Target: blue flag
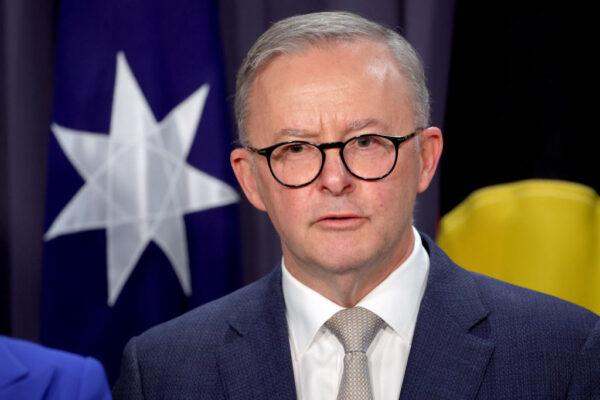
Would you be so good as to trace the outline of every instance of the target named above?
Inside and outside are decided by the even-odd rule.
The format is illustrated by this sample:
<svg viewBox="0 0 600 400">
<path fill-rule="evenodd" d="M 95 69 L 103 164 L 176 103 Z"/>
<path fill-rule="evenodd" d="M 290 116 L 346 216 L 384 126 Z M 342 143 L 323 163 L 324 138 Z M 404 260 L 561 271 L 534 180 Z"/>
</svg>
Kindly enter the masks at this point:
<svg viewBox="0 0 600 400">
<path fill-rule="evenodd" d="M 61 1 L 55 76 L 54 112 L 50 138 L 43 276 L 41 338 L 46 345 L 97 357 L 104 363 L 111 381 L 116 379 L 122 349 L 129 338 L 159 323 L 235 289 L 240 281 L 237 193 L 228 160 L 232 139 L 228 127 L 221 53 L 215 4 L 208 0 L 132 0 L 124 2 L 117 0 Z"/>
</svg>

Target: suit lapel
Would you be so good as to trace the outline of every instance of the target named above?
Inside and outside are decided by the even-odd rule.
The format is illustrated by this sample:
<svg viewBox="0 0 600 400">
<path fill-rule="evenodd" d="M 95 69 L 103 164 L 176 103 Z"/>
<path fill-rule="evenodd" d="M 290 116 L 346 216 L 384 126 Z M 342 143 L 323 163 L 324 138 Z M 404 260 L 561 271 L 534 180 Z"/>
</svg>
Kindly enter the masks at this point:
<svg viewBox="0 0 600 400">
<path fill-rule="evenodd" d="M 19 359 L 0 338 L 0 398 L 13 399 L 21 398 L 38 399 L 42 398 L 51 380 L 53 373 L 51 369 L 39 371 L 31 370 L 24 364 Z"/>
<path fill-rule="evenodd" d="M 3 362 L 0 362 L 0 389 L 5 387 L 27 375 L 28 369 L 10 350 L 8 346 L 4 343 L 4 339 L 0 336 L 0 360 Z"/>
<path fill-rule="evenodd" d="M 281 270 L 277 268 L 269 276 L 259 303 L 253 312 L 237 316 L 229 320 L 233 339 L 220 349 L 218 358 L 220 375 L 230 400 L 252 399 L 295 399 L 296 397 L 284 302 L 281 284 Z"/>
<path fill-rule="evenodd" d="M 428 398 L 435 399 L 451 399 L 455 400 L 475 398 L 494 348 L 493 342 L 469 332 L 475 325 L 484 323 L 489 312 L 480 299 L 473 277 L 452 263 L 430 239 L 423 235 L 423 243 L 428 250 L 430 257 L 430 269 L 426 291 L 421 304 L 400 397 L 403 400 Z"/>
<path fill-rule="evenodd" d="M 430 255 L 430 269 L 427 287 L 421 305 L 400 397 L 403 400 L 428 398 L 437 399 L 441 398 L 457 400 L 475 398 L 494 348 L 493 342 L 472 333 L 472 328 L 478 324 L 483 324 L 489 312 L 479 297 L 473 277 L 452 263 L 430 239 L 423 235 L 423 242 Z M 267 279 L 259 297 L 260 301 L 245 313 L 238 313 L 229 320 L 232 339 L 218 351 L 219 372 L 229 400 L 256 399 L 295 399 L 296 395 L 281 282 L 281 270 L 277 268 Z"/>
</svg>

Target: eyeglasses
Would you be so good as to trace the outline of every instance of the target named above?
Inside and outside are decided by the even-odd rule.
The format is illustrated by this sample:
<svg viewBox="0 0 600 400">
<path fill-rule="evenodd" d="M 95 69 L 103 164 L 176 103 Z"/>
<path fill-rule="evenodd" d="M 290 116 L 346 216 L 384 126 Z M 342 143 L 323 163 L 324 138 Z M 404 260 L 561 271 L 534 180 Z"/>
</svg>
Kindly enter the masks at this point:
<svg viewBox="0 0 600 400">
<path fill-rule="evenodd" d="M 404 136 L 389 136 L 378 134 L 364 134 L 351 138 L 344 142 L 335 142 L 316 144 L 304 141 L 293 141 L 278 143 L 265 148 L 259 149 L 248 146 L 247 149 L 267 158 L 269 168 L 276 181 L 287 187 L 296 188 L 308 185 L 318 178 L 323 168 L 326 156 L 325 150 L 337 148 L 345 168 L 355 177 L 367 181 L 373 181 L 385 178 L 392 172 L 397 162 L 399 145 L 416 136 L 423 128 L 418 128 L 413 132 Z"/>
</svg>

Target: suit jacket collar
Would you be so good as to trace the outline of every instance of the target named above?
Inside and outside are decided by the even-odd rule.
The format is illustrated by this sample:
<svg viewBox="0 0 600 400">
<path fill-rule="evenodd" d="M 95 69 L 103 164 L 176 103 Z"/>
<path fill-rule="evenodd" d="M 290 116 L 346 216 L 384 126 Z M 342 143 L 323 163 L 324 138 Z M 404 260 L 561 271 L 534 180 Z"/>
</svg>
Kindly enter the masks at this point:
<svg viewBox="0 0 600 400">
<path fill-rule="evenodd" d="M 32 370 L 25 365 L 13 351 L 5 340 L 12 340 L 0 338 L 0 398 L 27 398 L 36 399 L 42 397 L 51 380 L 53 372 L 51 369 L 39 370 Z"/>
<path fill-rule="evenodd" d="M 255 291 L 250 299 L 243 299 L 250 303 L 245 312 L 239 312 L 229 318 L 229 324 L 234 334 L 231 341 L 220 348 L 218 356 L 221 377 L 229 399 L 295 399 L 296 395 L 284 302 L 281 284 L 281 268 L 275 268 L 273 272 L 255 284 Z"/>
<path fill-rule="evenodd" d="M 0 359 L 3 362 L 0 362 L 0 390 L 6 386 L 18 380 L 27 375 L 28 371 L 27 367 L 21 363 L 17 357 L 13 354 L 4 342 L 4 339 L 0 338 Z"/>
<path fill-rule="evenodd" d="M 426 235 L 422 235 L 424 244 L 430 255 L 430 271 L 427 287 L 420 308 L 401 393 L 401 400 L 430 398 L 472 399 L 476 396 L 494 347 L 490 340 L 474 335 L 470 331 L 475 325 L 482 323 L 489 313 L 478 292 L 473 276 L 455 265 Z"/>
<path fill-rule="evenodd" d="M 475 397 L 482 380 L 494 347 L 493 343 L 487 339 L 474 335 L 470 331 L 476 324 L 483 323 L 489 312 L 478 292 L 473 276 L 457 266 L 425 235 L 421 233 L 424 246 L 430 255 L 430 269 L 427 286 L 420 308 L 401 393 L 401 400 L 429 398 L 471 399 Z M 255 284 L 248 299 L 244 290 L 240 293 L 240 306 L 243 310 L 230 317 L 229 323 L 233 333 L 231 340 L 219 350 L 219 362 L 221 378 L 230 400 L 249 399 L 294 399 L 296 395 L 282 288 L 280 268 L 275 268 L 272 273 Z"/>
</svg>

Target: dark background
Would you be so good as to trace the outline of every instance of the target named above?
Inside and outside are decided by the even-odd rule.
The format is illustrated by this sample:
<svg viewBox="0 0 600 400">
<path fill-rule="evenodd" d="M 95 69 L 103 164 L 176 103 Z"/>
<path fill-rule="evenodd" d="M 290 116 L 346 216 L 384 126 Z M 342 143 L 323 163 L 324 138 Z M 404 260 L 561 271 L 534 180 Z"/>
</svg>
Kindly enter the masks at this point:
<svg viewBox="0 0 600 400">
<path fill-rule="evenodd" d="M 434 236 L 439 216 L 453 207 L 474 189 L 490 184 L 533 177 L 570 179 L 587 184 L 598 190 L 593 101 L 591 55 L 597 51 L 585 21 L 593 12 L 565 4 L 536 7 L 525 2 L 499 2 L 492 7 L 488 3 L 453 0 L 331 0 L 223 0 L 218 3 L 230 107 L 233 99 L 235 71 L 249 47 L 271 23 L 287 16 L 314 11 L 349 10 L 397 29 L 415 46 L 423 58 L 432 98 L 432 123 L 443 128 L 446 146 L 441 171 L 428 192 L 418 200 L 416 226 Z M 0 333 L 36 340 L 39 336 L 39 311 L 47 147 L 52 106 L 53 62 L 59 1 L 1 0 L 0 12 Z M 279 242 L 267 218 L 244 201 L 241 205 L 243 273 L 245 282 L 250 282 L 268 271 L 280 259 Z"/>
<path fill-rule="evenodd" d="M 594 13 L 589 7 L 561 2 L 546 2 L 541 8 L 527 2 L 503 2 L 493 6 L 460 1 L 456 4 L 454 37 L 445 121 L 446 147 L 442 161 L 441 202 L 441 215 L 451 210 L 476 188 L 528 178 L 547 178 L 573 181 L 587 185 L 600 192 L 600 172 L 595 122 L 597 117 L 595 80 L 598 70 L 591 56 L 597 52 L 598 46 L 591 19 Z"/>
</svg>

